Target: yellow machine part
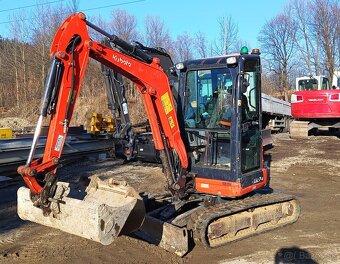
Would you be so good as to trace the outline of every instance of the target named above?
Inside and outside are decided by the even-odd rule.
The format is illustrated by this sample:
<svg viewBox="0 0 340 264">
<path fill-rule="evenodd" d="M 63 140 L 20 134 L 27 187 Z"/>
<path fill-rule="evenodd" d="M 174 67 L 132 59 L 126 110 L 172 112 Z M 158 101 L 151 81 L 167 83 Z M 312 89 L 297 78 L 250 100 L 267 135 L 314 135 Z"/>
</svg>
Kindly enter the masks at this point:
<svg viewBox="0 0 340 264">
<path fill-rule="evenodd" d="M 113 132 L 115 128 L 113 118 L 104 118 L 103 119 L 102 114 L 96 113 L 94 112 L 91 117 L 90 129 L 90 133 L 93 134 L 97 134 L 104 133 Z"/>
<path fill-rule="evenodd" d="M 13 129 L 9 128 L 0 128 L 0 139 L 9 139 L 13 137 Z"/>
</svg>

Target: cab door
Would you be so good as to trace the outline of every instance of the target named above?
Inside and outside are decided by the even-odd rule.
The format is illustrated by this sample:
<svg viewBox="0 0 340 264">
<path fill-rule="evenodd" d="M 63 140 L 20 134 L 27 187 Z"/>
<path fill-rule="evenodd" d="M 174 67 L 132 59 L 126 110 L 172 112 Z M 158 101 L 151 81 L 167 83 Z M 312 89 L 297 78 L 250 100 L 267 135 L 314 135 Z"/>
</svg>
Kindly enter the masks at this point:
<svg viewBox="0 0 340 264">
<path fill-rule="evenodd" d="M 258 169 L 261 167 L 261 158 L 262 148 L 260 116 L 261 106 L 261 88 L 260 63 L 259 59 L 253 58 L 244 60 L 244 68 L 243 73 L 241 76 L 241 85 L 238 103 L 241 107 L 241 174 Z"/>
</svg>

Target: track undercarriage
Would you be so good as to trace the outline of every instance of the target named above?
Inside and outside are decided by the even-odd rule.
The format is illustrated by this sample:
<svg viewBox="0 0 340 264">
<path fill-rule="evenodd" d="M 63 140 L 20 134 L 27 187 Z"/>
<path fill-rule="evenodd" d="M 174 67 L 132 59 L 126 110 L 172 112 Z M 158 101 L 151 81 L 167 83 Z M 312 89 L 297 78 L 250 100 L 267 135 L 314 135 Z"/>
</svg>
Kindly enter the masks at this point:
<svg viewBox="0 0 340 264">
<path fill-rule="evenodd" d="M 202 210 L 195 213 L 192 217 L 193 229 L 195 240 L 199 241 L 208 247 L 212 248 L 221 246 L 231 242 L 239 240 L 295 222 L 299 218 L 300 208 L 299 204 L 295 198 L 291 196 L 282 194 L 269 194 L 265 195 L 257 195 L 240 200 L 230 201 L 224 204 L 220 204 L 213 206 L 207 207 Z"/>
<path fill-rule="evenodd" d="M 129 233 L 134 230 L 138 229 L 134 234 L 169 251 L 173 252 L 180 256 L 185 255 L 191 248 L 194 243 L 201 243 L 205 246 L 212 248 L 222 246 L 228 243 L 248 237 L 295 222 L 299 218 L 300 208 L 299 203 L 293 196 L 275 193 L 262 195 L 258 194 L 241 199 L 225 201 L 221 199 L 215 199 L 219 202 L 207 202 L 209 197 L 197 194 L 187 201 L 171 202 L 171 196 L 167 193 L 163 195 L 144 196 L 140 197 L 134 190 L 125 183 L 110 181 L 106 182 L 95 177 L 86 192 L 66 183 L 59 182 L 58 186 L 63 192 L 56 192 L 57 196 L 52 199 L 51 206 L 53 210 L 48 217 L 44 216 L 42 211 L 31 203 L 30 191 L 24 187 L 20 188 L 18 192 L 18 213 L 21 218 L 52 227 L 105 244 L 109 244 L 118 236 Z M 102 197 L 102 193 L 108 194 L 108 190 L 110 195 L 115 197 L 113 204 L 108 203 L 108 196 Z M 82 193 L 82 197 L 72 197 L 72 193 Z M 79 218 L 83 219 L 80 226 Z M 135 224 L 131 228 L 131 223 Z"/>
<path fill-rule="evenodd" d="M 239 240 L 293 223 L 298 219 L 300 212 L 300 207 L 299 203 L 293 196 L 284 194 L 271 193 L 262 195 L 258 194 L 242 199 L 236 200 L 229 200 L 225 202 L 212 205 L 207 205 L 205 201 L 199 202 L 194 199 L 188 210 L 183 209 L 177 216 L 170 215 L 168 220 L 164 220 L 164 212 L 168 213 L 169 206 L 162 210 L 158 209 L 148 214 L 154 218 L 158 218 L 167 223 L 179 228 L 177 237 L 181 237 L 181 228 L 185 228 L 189 236 L 189 240 L 192 239 L 196 243 L 200 243 L 207 247 L 212 248 L 219 247 L 231 242 Z M 174 206 L 170 205 L 170 208 Z"/>
</svg>

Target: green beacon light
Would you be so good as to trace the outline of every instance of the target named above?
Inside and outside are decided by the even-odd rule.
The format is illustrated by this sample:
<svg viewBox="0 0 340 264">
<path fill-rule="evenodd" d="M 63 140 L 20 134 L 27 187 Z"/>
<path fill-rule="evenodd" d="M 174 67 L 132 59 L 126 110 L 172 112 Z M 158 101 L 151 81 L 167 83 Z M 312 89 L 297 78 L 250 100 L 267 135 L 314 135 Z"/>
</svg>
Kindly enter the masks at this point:
<svg viewBox="0 0 340 264">
<path fill-rule="evenodd" d="M 240 54 L 243 55 L 244 54 L 248 54 L 248 48 L 245 46 L 243 46 L 240 51 Z"/>
</svg>

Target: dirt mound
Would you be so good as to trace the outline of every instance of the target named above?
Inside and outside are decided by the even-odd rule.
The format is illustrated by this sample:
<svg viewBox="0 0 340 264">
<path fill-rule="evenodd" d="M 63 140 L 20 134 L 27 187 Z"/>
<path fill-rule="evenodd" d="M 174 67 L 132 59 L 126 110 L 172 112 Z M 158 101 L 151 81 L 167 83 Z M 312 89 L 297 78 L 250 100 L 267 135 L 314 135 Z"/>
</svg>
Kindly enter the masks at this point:
<svg viewBox="0 0 340 264">
<path fill-rule="evenodd" d="M 0 121 L 0 128 L 11 128 L 14 130 L 19 130 L 24 128 L 25 127 L 33 125 L 28 121 L 24 119 L 20 118 L 12 117 L 7 117 L 5 118 L 1 118 Z"/>
</svg>

